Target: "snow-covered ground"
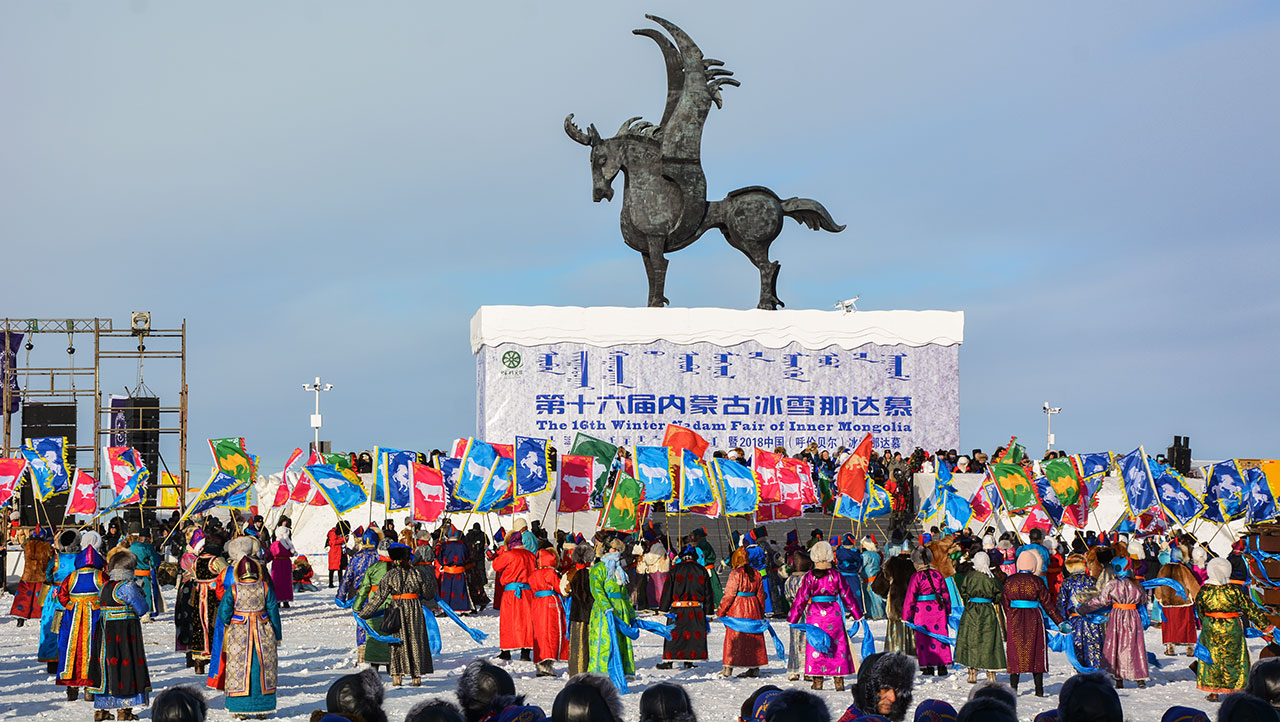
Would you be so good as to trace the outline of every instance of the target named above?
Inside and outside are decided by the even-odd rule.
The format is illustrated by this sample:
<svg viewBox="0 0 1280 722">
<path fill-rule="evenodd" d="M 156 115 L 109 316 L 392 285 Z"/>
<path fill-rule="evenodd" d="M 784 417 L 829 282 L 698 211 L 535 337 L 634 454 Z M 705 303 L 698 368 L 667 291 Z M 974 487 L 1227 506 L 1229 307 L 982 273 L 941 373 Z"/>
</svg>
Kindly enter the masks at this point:
<svg viewBox="0 0 1280 722">
<path fill-rule="evenodd" d="M 325 691 L 336 678 L 355 670 L 354 633 L 350 615 L 331 604 L 332 592 L 323 588 L 318 593 L 300 593 L 290 609 L 282 610 L 284 637 L 280 650 L 280 676 L 277 717 L 305 721 L 313 710 L 322 709 Z M 92 707 L 83 701 L 70 702 L 34 658 L 38 626 L 30 623 L 20 629 L 6 616 L 0 625 L 0 719 L 35 718 L 50 720 L 90 720 Z M 661 639 L 646 632 L 636 643 L 638 676 L 626 698 L 627 720 L 635 720 L 640 693 L 646 686 L 668 679 L 687 686 L 700 720 L 733 720 L 743 699 L 760 684 L 808 686 L 786 681 L 784 666 L 774 660 L 759 680 L 722 679 L 715 660 L 691 670 L 655 670 L 654 665 L 661 661 Z M 1158 629 L 1148 631 L 1148 649 L 1159 653 L 1163 668 L 1152 670 L 1153 678 L 1145 691 L 1132 688 L 1119 691 L 1129 720 L 1136 722 L 1157 721 L 1170 705 L 1184 704 L 1216 714 L 1214 703 L 1208 703 L 1195 688 L 1188 657 L 1164 657 Z M 424 679 L 422 688 L 388 688 L 385 708 L 391 721 L 399 721 L 414 703 L 431 697 L 452 697 L 457 677 L 466 663 L 477 656 L 497 654 L 496 645 L 477 646 L 448 620 L 441 620 L 443 652 L 435 661 L 436 673 Z M 171 612 L 143 628 L 154 689 L 200 681 L 185 668 L 182 655 L 173 651 Z M 1052 653 L 1046 685 L 1050 698 L 1034 698 L 1027 679 L 1019 697 L 1019 719 L 1026 720 L 1056 705 L 1056 696 L 1069 668 L 1064 655 Z M 507 663 L 519 691 L 548 711 L 566 678 L 535 678 L 532 663 Z M 954 670 L 947 679 L 918 678 L 914 699 L 940 698 L 960 707 L 970 690 L 963 670 Z M 834 719 L 851 703 L 851 691 L 836 692 L 828 686 L 819 694 L 827 700 Z M 498 619 L 492 609 L 468 622 L 483 630 L 496 642 Z M 720 658 L 724 627 L 713 622 L 710 643 L 713 660 Z M 210 720 L 229 720 L 220 695 L 211 695 Z M 884 622 L 871 624 L 877 639 L 883 638 Z M 0 602 L 5 611 L 12 599 L 6 594 Z M 1255 657 L 1260 644 L 1250 645 Z M 173 589 L 166 594 L 172 604 Z"/>
</svg>

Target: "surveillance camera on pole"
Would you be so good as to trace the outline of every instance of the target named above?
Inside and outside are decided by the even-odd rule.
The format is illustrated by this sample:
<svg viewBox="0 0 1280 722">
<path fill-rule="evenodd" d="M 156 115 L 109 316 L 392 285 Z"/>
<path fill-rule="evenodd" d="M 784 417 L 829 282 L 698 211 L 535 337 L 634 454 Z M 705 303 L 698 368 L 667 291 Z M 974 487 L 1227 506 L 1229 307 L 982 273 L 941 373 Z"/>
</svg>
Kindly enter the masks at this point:
<svg viewBox="0 0 1280 722">
<path fill-rule="evenodd" d="M 1043 404 L 1042 411 L 1046 414 L 1048 422 L 1047 427 L 1047 445 L 1046 450 L 1052 450 L 1055 439 L 1051 429 L 1052 416 L 1061 412 L 1061 407 L 1052 407 L 1047 401 Z"/>
</svg>

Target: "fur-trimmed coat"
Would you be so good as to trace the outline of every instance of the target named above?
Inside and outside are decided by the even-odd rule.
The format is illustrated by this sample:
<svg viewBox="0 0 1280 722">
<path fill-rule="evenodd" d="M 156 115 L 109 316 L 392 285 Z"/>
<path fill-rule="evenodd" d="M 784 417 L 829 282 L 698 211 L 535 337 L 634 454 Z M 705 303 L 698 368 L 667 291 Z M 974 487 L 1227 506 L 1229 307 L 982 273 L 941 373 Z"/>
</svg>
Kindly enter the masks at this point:
<svg viewBox="0 0 1280 722">
<path fill-rule="evenodd" d="M 887 601 L 886 606 L 887 617 L 891 621 L 901 621 L 908 588 L 911 579 L 915 572 L 915 567 L 909 556 L 900 554 L 886 560 L 873 590 L 885 597 Z"/>
</svg>

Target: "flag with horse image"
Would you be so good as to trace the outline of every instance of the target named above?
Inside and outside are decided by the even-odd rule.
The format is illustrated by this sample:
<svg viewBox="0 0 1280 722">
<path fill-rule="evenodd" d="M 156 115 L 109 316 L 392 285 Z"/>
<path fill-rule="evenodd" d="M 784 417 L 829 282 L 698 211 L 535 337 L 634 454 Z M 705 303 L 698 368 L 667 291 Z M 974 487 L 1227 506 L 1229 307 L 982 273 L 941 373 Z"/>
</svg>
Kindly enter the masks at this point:
<svg viewBox="0 0 1280 722">
<path fill-rule="evenodd" d="M 54 495 L 68 492 L 70 488 L 70 474 L 68 464 L 66 437 L 40 437 L 25 439 L 23 447 L 20 452 L 28 462 L 28 469 L 33 482 L 33 491 L 37 499 L 42 502 Z"/>
<path fill-rule="evenodd" d="M 410 509 L 412 504 L 412 485 L 413 473 L 412 464 L 417 463 L 417 453 L 413 451 L 398 450 L 384 452 L 385 478 L 386 487 L 385 498 L 387 511 L 396 511 Z M 359 485 L 359 477 L 349 468 L 333 463 L 334 467 L 340 470 L 348 480 Z M 341 455 L 345 460 L 347 455 Z M 326 461 L 330 455 L 326 454 Z"/>
<path fill-rule="evenodd" d="M 473 504 L 457 498 L 454 492 L 458 483 L 461 473 L 461 460 L 453 457 L 440 457 L 437 462 L 442 475 L 446 498 L 446 513 L 452 513 L 467 512 L 473 510 Z"/>
<path fill-rule="evenodd" d="M 515 497 L 522 497 L 542 492 L 549 487 L 553 471 L 548 452 L 548 440 L 539 438 L 516 436 L 514 445 L 515 471 Z"/>
<path fill-rule="evenodd" d="M 643 489 L 639 481 L 625 474 L 620 476 L 609 497 L 607 505 L 601 510 L 597 527 L 603 530 L 608 530 L 631 533 L 639 528 L 639 509 L 643 499 Z"/>
<path fill-rule="evenodd" d="M 1021 464 L 997 462 L 990 465 L 993 483 L 1001 496 L 1005 509 L 1011 514 L 1023 512 L 1038 505 L 1034 488 Z"/>
<path fill-rule="evenodd" d="M 617 457 L 617 446 L 603 440 L 580 432 L 576 434 L 569 452 L 572 456 L 589 456 L 595 459 L 593 476 L 594 480 L 591 501 L 591 508 L 603 508 L 607 489 L 607 485 Z"/>
<path fill-rule="evenodd" d="M 1216 463 L 1206 468 L 1206 501 L 1212 495 L 1221 506 L 1222 516 L 1228 521 L 1240 519 L 1247 514 L 1247 502 L 1245 498 L 1245 485 L 1243 475 L 1237 461 L 1233 459 Z"/>
<path fill-rule="evenodd" d="M 491 444 L 472 438 L 468 438 L 461 458 L 459 478 L 453 490 L 454 497 L 472 504 L 476 504 L 487 487 L 500 457 L 496 448 Z"/>
<path fill-rule="evenodd" d="M 1148 461 L 1153 476 L 1157 498 L 1166 515 L 1183 525 L 1188 524 L 1203 513 L 1205 505 L 1189 487 L 1185 478 L 1173 468 L 1152 459 Z"/>
<path fill-rule="evenodd" d="M 1130 515 L 1135 517 L 1150 510 L 1157 505 L 1153 480 L 1144 449 L 1141 447 L 1119 458 L 1117 463 L 1121 471 L 1121 482 Z"/>
</svg>

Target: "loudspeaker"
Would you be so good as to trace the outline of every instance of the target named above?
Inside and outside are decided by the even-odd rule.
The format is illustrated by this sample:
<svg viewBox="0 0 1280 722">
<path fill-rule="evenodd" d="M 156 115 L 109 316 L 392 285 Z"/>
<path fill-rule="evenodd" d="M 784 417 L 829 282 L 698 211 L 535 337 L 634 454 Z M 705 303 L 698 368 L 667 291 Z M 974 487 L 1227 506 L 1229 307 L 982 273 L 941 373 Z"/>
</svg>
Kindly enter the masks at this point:
<svg viewBox="0 0 1280 722">
<path fill-rule="evenodd" d="M 138 451 L 144 464 L 150 472 L 152 481 L 146 493 L 144 504 L 148 506 L 154 506 L 158 492 L 154 489 L 154 484 L 158 484 L 162 470 L 160 462 L 160 399 L 156 397 L 131 397 L 125 400 L 123 409 L 126 427 L 126 444 Z"/>
<path fill-rule="evenodd" d="M 77 453 L 70 448 L 76 445 L 76 405 L 72 402 L 48 403 L 25 401 L 22 407 L 22 439 L 44 437 L 66 437 L 68 471 L 72 475 L 77 465 Z M 68 499 L 66 494 L 51 497 L 43 503 L 43 513 L 38 513 L 32 483 L 23 485 L 20 504 L 21 524 L 28 526 L 38 524 L 48 525 L 52 521 L 55 525 L 62 520 Z"/>
</svg>

